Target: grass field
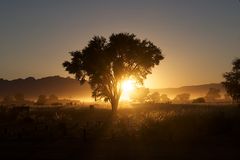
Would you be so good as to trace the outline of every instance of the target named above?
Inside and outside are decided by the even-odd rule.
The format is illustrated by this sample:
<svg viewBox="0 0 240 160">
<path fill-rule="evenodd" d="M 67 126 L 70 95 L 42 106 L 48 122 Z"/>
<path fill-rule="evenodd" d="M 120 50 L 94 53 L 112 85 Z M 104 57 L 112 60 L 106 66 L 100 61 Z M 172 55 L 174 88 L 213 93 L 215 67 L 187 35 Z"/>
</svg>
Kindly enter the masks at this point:
<svg viewBox="0 0 240 160">
<path fill-rule="evenodd" d="M 133 108 L 120 109 L 116 115 L 112 115 L 111 110 L 101 108 L 92 110 L 87 107 L 31 107 L 29 111 L 12 111 L 12 109 L 1 107 L 0 118 L 0 155 L 6 159 L 12 158 L 19 159 L 100 159 L 172 159 L 233 159 L 240 158 L 240 108 L 233 105 L 191 105 L 185 104 L 181 105 L 173 104 L 144 104 L 140 105 L 133 105 Z"/>
</svg>

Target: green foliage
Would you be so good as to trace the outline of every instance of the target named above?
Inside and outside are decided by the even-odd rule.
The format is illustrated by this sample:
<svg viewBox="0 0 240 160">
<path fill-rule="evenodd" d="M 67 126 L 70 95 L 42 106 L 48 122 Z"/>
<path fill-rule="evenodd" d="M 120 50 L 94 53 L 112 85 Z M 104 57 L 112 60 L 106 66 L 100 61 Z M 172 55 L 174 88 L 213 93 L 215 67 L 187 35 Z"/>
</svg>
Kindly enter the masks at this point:
<svg viewBox="0 0 240 160">
<path fill-rule="evenodd" d="M 65 61 L 63 64 L 64 68 L 71 74 L 74 74 L 75 76 L 82 84 L 86 81 L 89 83 L 93 91 L 92 95 L 96 100 L 103 99 L 110 102 L 113 110 L 117 109 L 118 104 L 121 94 L 121 85 L 122 81 L 131 77 L 131 78 L 135 79 L 138 83 L 142 83 L 146 76 L 151 73 L 151 69 L 160 62 L 163 58 L 163 56 L 160 49 L 151 42 L 146 40 L 141 40 L 137 38 L 134 34 L 124 33 L 117 34 L 112 34 L 108 41 L 103 37 L 95 36 L 88 44 L 83 50 L 70 52 L 72 58 L 71 61 Z"/>
<path fill-rule="evenodd" d="M 232 71 L 224 73 L 223 77 L 225 78 L 225 81 L 223 82 L 222 83 L 226 90 L 228 94 L 232 97 L 233 101 L 237 102 L 238 104 L 240 101 L 240 59 L 238 58 L 234 60 L 232 64 L 233 65 L 232 70 Z"/>
</svg>

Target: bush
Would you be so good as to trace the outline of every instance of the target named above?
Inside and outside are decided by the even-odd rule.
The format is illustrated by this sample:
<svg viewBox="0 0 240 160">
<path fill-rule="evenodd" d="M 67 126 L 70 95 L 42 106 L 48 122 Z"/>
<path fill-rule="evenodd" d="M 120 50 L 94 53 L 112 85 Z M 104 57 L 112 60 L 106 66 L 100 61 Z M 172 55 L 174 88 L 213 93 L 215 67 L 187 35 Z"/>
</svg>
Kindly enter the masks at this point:
<svg viewBox="0 0 240 160">
<path fill-rule="evenodd" d="M 192 103 L 205 103 L 205 99 L 202 97 L 198 98 L 197 98 L 192 101 Z"/>
</svg>

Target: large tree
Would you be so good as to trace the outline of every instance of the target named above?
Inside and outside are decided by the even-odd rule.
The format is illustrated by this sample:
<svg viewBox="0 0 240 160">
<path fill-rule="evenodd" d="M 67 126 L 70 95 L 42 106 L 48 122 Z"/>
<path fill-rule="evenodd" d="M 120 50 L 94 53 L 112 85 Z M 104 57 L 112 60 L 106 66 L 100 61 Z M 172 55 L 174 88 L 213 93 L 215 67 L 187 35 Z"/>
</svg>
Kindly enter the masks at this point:
<svg viewBox="0 0 240 160">
<path fill-rule="evenodd" d="M 239 58 L 235 59 L 232 63 L 233 67 L 232 66 L 232 71 L 224 73 L 223 76 L 225 79 L 224 83 L 223 81 L 222 83 L 225 88 L 227 92 L 232 98 L 234 102 L 239 103 L 240 101 L 240 59 Z"/>
<path fill-rule="evenodd" d="M 134 78 L 138 82 L 142 84 L 147 75 L 151 74 L 151 70 L 154 66 L 159 64 L 160 60 L 164 58 L 160 49 L 151 42 L 147 40 L 141 40 L 137 38 L 134 34 L 124 33 L 117 34 L 112 34 L 108 41 L 104 37 L 96 36 L 91 39 L 86 47 L 80 51 L 76 51 L 70 52 L 71 56 L 71 61 L 65 61 L 63 64 L 64 68 L 71 74 L 74 74 L 76 78 L 80 81 L 80 84 L 82 84 L 86 81 L 89 83 L 92 89 L 92 96 L 96 99 L 103 99 L 110 102 L 114 112 L 117 111 L 119 101 L 122 91 L 121 87 L 122 83 L 125 79 Z"/>
</svg>

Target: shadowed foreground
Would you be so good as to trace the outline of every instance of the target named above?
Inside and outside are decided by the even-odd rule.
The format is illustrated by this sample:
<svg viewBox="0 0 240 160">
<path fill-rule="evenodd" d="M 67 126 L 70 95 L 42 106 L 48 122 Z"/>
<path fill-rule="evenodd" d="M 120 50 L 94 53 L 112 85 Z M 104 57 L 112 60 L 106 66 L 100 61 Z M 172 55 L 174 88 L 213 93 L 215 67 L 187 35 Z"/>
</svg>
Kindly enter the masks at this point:
<svg viewBox="0 0 240 160">
<path fill-rule="evenodd" d="M 110 110 L 102 109 L 89 110 L 88 108 L 30 108 L 30 110 L 14 110 L 1 107 L 0 130 L 0 150 L 1 158 L 56 159 L 128 159 L 136 158 L 139 159 L 232 159 L 240 158 L 239 152 L 240 117 L 240 109 L 236 106 L 209 106 L 187 105 L 136 105 L 134 109 L 121 109 L 117 115 L 113 116 Z"/>
</svg>

